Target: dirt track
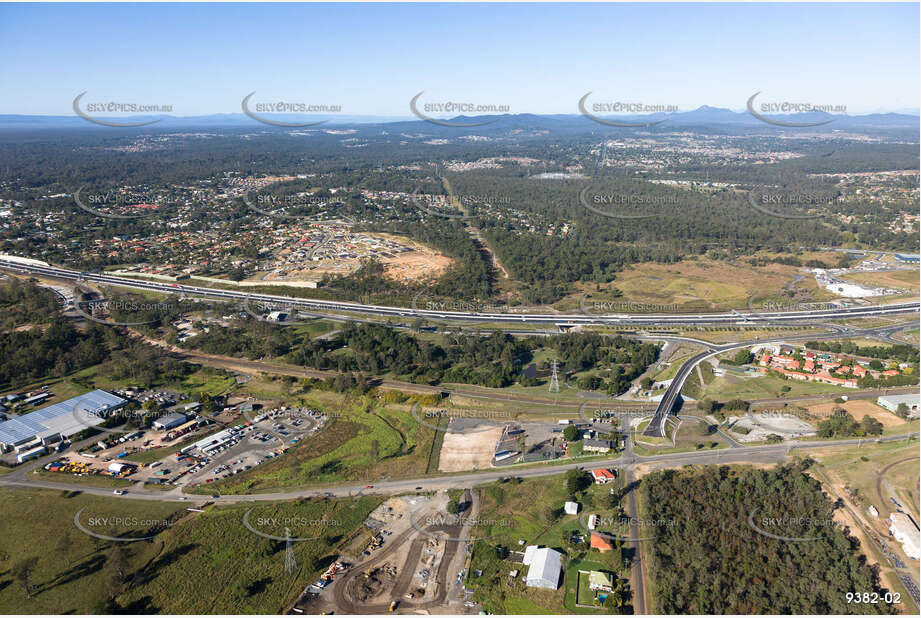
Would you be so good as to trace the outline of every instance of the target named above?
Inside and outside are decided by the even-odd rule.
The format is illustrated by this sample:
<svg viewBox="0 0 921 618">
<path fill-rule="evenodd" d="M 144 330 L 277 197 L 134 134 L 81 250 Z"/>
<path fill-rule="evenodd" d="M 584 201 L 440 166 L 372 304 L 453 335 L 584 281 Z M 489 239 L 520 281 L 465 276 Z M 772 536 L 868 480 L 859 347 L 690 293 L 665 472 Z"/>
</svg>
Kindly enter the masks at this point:
<svg viewBox="0 0 921 618">
<path fill-rule="evenodd" d="M 899 460 L 888 465 L 882 469 L 877 473 L 876 484 L 876 489 L 879 499 L 881 507 L 886 507 L 888 512 L 892 512 L 892 508 L 888 507 L 892 503 L 884 498 L 882 488 L 882 483 L 887 472 L 892 468 L 900 464 L 911 461 L 918 461 L 917 455 L 903 459 Z"/>
<path fill-rule="evenodd" d="M 434 579 L 437 589 L 434 597 L 426 601 L 414 602 L 405 598 L 417 569 L 421 555 L 429 537 L 412 526 L 408 529 L 390 540 L 388 546 L 384 551 L 365 562 L 356 564 L 332 587 L 333 601 L 337 612 L 351 614 L 377 614 L 388 613 L 391 601 L 399 601 L 398 611 L 409 610 L 414 612 L 444 606 L 453 580 L 450 570 L 459 549 L 465 542 L 456 540 L 463 537 L 465 525 L 461 522 L 453 525 L 438 525 L 426 527 L 426 531 L 432 533 L 444 533 L 447 538 L 442 556 Z M 366 571 L 387 563 L 392 555 L 398 553 L 401 545 L 414 536 L 406 558 L 400 567 L 390 595 L 390 600 L 379 604 L 370 604 L 353 601 L 349 593 L 353 588 L 355 578 L 364 576 Z M 474 517 L 478 508 L 478 502 L 470 491 L 466 489 L 462 501 L 471 505 L 467 517 Z"/>
<path fill-rule="evenodd" d="M 413 603 L 404 597 L 410 586 L 423 548 L 428 537 L 411 528 L 390 541 L 388 549 L 374 557 L 373 561 L 354 565 L 333 587 L 333 601 L 339 613 L 354 614 L 387 614 L 391 603 L 368 604 L 352 601 L 348 592 L 352 587 L 353 580 L 357 577 L 363 577 L 366 570 L 386 563 L 389 556 L 397 551 L 401 544 L 414 534 L 419 535 L 412 543 L 407 559 L 401 567 L 391 594 L 391 600 L 400 601 L 399 609 L 422 610 L 443 605 L 446 599 L 449 585 L 447 572 L 461 543 L 457 541 L 447 541 L 436 577 L 438 588 L 435 598 L 424 602 Z M 450 537 L 455 537 L 461 534 L 462 526 L 436 526 L 426 529 L 431 532 L 444 532 Z"/>
</svg>

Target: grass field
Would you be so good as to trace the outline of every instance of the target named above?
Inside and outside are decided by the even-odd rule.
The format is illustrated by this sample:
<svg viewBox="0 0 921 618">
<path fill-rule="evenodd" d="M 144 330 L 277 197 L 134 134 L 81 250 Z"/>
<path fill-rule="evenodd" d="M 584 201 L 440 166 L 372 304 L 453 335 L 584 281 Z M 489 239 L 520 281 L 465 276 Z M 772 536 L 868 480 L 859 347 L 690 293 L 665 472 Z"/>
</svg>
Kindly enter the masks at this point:
<svg viewBox="0 0 921 618">
<path fill-rule="evenodd" d="M 575 576 L 570 577 L 570 564 L 587 556 L 596 568 L 614 573 L 623 568 L 623 560 L 618 550 L 602 555 L 595 551 L 588 551 L 585 544 L 573 544 L 568 541 L 574 533 L 589 537 L 580 518 L 588 511 L 604 514 L 611 512 L 605 507 L 597 507 L 606 496 L 607 486 L 591 486 L 576 499 L 582 506 L 579 515 L 562 515 L 554 513 L 570 498 L 563 475 L 551 477 L 494 483 L 480 486 L 480 511 L 476 518 L 484 523 L 475 530 L 476 541 L 469 572 L 483 571 L 483 576 L 468 576 L 468 584 L 475 592 L 474 599 L 482 603 L 487 610 L 496 613 L 594 613 L 592 609 L 575 607 L 567 598 L 570 593 L 575 594 Z M 532 544 L 551 547 L 564 554 L 566 576 L 560 587 L 555 591 L 524 587 L 520 579 L 528 568 L 509 560 L 498 560 L 494 554 L 494 546 L 502 546 L 514 551 L 524 551 L 524 546 Z M 522 570 L 516 580 L 508 576 L 509 570 Z M 518 545 L 523 539 L 526 545 Z"/>
<path fill-rule="evenodd" d="M 621 312 L 629 312 L 629 304 L 650 305 L 649 312 L 679 311 L 688 308 L 712 308 L 726 306 L 739 307 L 751 294 L 749 288 L 743 284 L 735 283 L 749 278 L 760 280 L 762 287 L 780 287 L 784 281 L 782 277 L 772 277 L 768 283 L 750 271 L 733 267 L 727 264 L 705 260 L 689 260 L 678 264 L 664 265 L 650 263 L 638 264 L 618 274 L 617 280 L 610 286 L 622 292 L 622 296 L 608 300 L 603 291 L 592 294 L 592 301 L 612 302 L 610 313 L 617 313 L 619 304 L 627 305 Z"/>
<path fill-rule="evenodd" d="M 235 380 L 232 376 L 224 375 L 221 371 L 208 368 L 202 368 L 188 375 L 180 381 L 174 381 L 155 385 L 155 388 L 161 388 L 185 394 L 190 397 L 197 397 L 200 392 L 211 396 L 224 393 L 235 386 Z M 93 384 L 93 387 L 109 391 L 129 386 L 133 384 L 130 380 L 112 380 L 100 372 L 98 367 L 91 367 L 74 373 L 71 377 L 76 380 Z"/>
<path fill-rule="evenodd" d="M 633 449 L 634 453 L 641 456 L 681 452 L 725 449 L 729 447 L 728 443 L 715 432 L 710 432 L 706 422 L 689 419 L 683 419 L 678 427 L 674 447 L 670 441 L 642 436 L 642 441 L 649 441 L 654 443 L 657 439 L 662 446 L 648 446 L 635 443 Z"/>
<path fill-rule="evenodd" d="M 332 331 L 338 329 L 341 325 L 330 320 L 320 319 L 314 319 L 307 322 L 301 323 L 294 327 L 295 333 L 307 335 L 312 338 Z"/>
<path fill-rule="evenodd" d="M 919 345 L 919 335 L 921 335 L 921 329 L 916 329 L 904 331 L 903 332 L 894 334 L 893 337 L 911 344 L 917 346 Z"/>
<path fill-rule="evenodd" d="M 669 366 L 659 372 L 652 375 L 654 381 L 659 382 L 669 380 L 675 376 L 683 363 L 689 358 L 703 350 L 702 346 L 696 346 L 691 344 L 679 343 L 667 360 Z"/>
<path fill-rule="evenodd" d="M 438 431 L 434 434 L 429 453 L 428 462 L 426 468 L 426 474 L 432 474 L 437 473 L 439 465 L 441 452 L 445 436 L 445 431 Z M 437 426 L 442 429 L 446 428 L 450 420 L 448 417 L 444 416 L 438 418 Z"/>
<path fill-rule="evenodd" d="M 20 491 L 0 490 L 4 531 L 0 541 L 3 552 L 0 567 L 0 610 L 4 613 L 54 614 L 107 612 L 192 614 L 197 613 L 282 613 L 309 582 L 338 555 L 338 549 L 360 530 L 362 521 L 381 500 L 368 497 L 357 500 L 307 501 L 210 508 L 204 513 L 190 513 L 173 504 L 37 490 Z M 285 573 L 285 543 L 258 536 L 243 526 L 243 514 L 253 507 L 249 520 L 255 528 L 260 518 L 318 523 L 310 530 L 292 530 L 292 536 L 314 534 L 318 539 L 292 544 L 297 565 L 293 573 Z M 31 579 L 31 600 L 21 582 L 10 573 L 14 565 L 28 558 L 37 559 Z M 86 535 L 74 526 L 74 515 L 83 508 L 79 521 L 85 528 L 104 535 L 131 538 L 154 535 L 152 540 L 122 543 L 105 541 Z M 263 526 L 267 534 L 275 535 L 279 532 L 270 525 Z M 114 596 L 116 605 L 105 606 L 103 601 Z M 127 523 L 115 525 L 114 517 Z"/>
<path fill-rule="evenodd" d="M 618 273 L 616 280 L 596 292 L 593 284 L 555 305 L 560 310 L 577 309 L 582 294 L 589 290 L 591 302 L 607 302 L 598 313 L 661 313 L 702 310 L 741 309 L 747 307 L 749 299 L 778 295 L 802 273 L 799 268 L 778 264 L 769 264 L 761 267 L 706 258 L 697 258 L 666 265 L 654 263 L 636 264 Z M 794 289 L 806 293 L 816 301 L 831 296 L 816 285 L 814 277 L 805 276 L 793 285 Z M 615 298 L 604 293 L 609 288 L 617 288 L 623 295 Z"/>
<path fill-rule="evenodd" d="M 906 320 L 896 315 L 891 317 L 878 317 L 856 318 L 834 320 L 833 323 L 850 326 L 856 328 L 865 329 L 890 326 L 906 323 Z M 917 324 L 916 318 L 912 323 Z"/>
<path fill-rule="evenodd" d="M 608 613 L 608 610 L 595 600 L 593 591 L 589 589 L 588 576 L 579 574 L 579 570 L 590 571 L 607 571 L 608 567 L 605 564 L 579 556 L 569 561 L 566 566 L 564 606 L 571 613 L 585 614 Z M 588 607 L 579 607 L 584 605 L 594 606 L 595 609 Z"/>
<path fill-rule="evenodd" d="M 846 484 L 854 491 L 857 502 L 865 507 L 874 505 L 882 514 L 891 510 L 892 505 L 888 500 L 889 495 L 885 487 L 881 488 L 884 494 L 881 498 L 877 490 L 877 480 L 882 470 L 888 468 L 883 477 L 895 492 L 904 496 L 903 505 L 908 508 L 914 517 L 918 518 L 919 499 L 918 486 L 920 473 L 917 440 L 911 443 L 901 442 L 872 444 L 859 449 L 820 451 L 811 455 L 823 464 L 825 471 L 831 479 Z"/>
<path fill-rule="evenodd" d="M 886 517 L 895 508 L 888 498 L 895 497 L 917 522 L 919 514 L 919 497 L 917 489 L 919 480 L 919 461 L 917 439 L 909 443 L 904 442 L 875 444 L 871 443 L 858 449 L 822 449 L 811 453 L 811 457 L 821 463 L 815 468 L 814 476 L 826 484 L 830 491 L 844 498 L 870 528 L 876 539 L 888 539 Z M 911 614 L 916 606 L 910 599 L 907 591 L 876 543 L 871 540 L 864 524 L 855 522 L 850 512 L 842 509 L 841 513 L 845 524 L 851 526 L 870 562 L 880 565 L 882 579 L 890 589 L 901 594 L 904 613 Z M 871 504 L 878 509 L 879 514 L 876 518 L 868 511 Z"/>
<path fill-rule="evenodd" d="M 917 292 L 921 287 L 921 283 L 918 270 L 895 270 L 893 271 L 869 272 L 852 273 L 842 276 L 842 279 L 853 282 L 876 287 L 898 288 L 911 290 Z"/>
<path fill-rule="evenodd" d="M 444 382 L 440 386 L 447 389 L 459 389 L 474 392 L 478 391 L 507 394 L 522 395 L 547 399 L 553 398 L 555 400 L 561 401 L 580 402 L 585 400 L 579 396 L 579 390 L 574 387 L 570 389 L 564 382 L 564 378 L 561 374 L 560 379 L 560 389 L 559 393 L 550 393 L 548 389 L 548 384 L 546 383 L 531 387 L 522 386 L 516 383 L 506 387 L 494 389 L 468 384 Z"/>
<path fill-rule="evenodd" d="M 739 377 L 728 374 L 713 379 L 702 392 L 700 396 L 720 401 L 735 399 L 751 400 L 826 394 L 833 395 L 846 394 L 854 389 L 811 382 L 803 382 L 767 375 L 760 377 L 749 378 Z M 783 387 L 789 387 L 789 391 L 785 393 Z"/>
<path fill-rule="evenodd" d="M 83 522 L 88 516 L 151 519 L 163 520 L 179 510 L 174 504 L 125 500 L 120 498 L 99 498 L 72 492 L 0 489 L 0 501 L 4 532 L 0 537 L 3 560 L 0 564 L 0 612 L 7 614 L 24 613 L 36 614 L 93 613 L 106 595 L 106 580 L 109 575 L 106 563 L 110 560 L 115 543 L 104 543 L 79 531 L 73 521 L 75 514 L 85 508 Z M 131 551 L 131 566 L 139 566 L 156 558 L 162 546 L 156 541 L 119 544 Z M 11 571 L 16 564 L 31 558 L 38 559 L 31 579 L 32 599 L 28 597 L 22 584 L 13 577 Z"/>
<path fill-rule="evenodd" d="M 819 327 L 763 327 L 747 326 L 743 327 L 717 328 L 707 327 L 687 327 L 680 330 L 679 334 L 715 343 L 728 343 L 751 340 L 772 340 L 788 336 L 827 332 L 828 329 Z"/>
<path fill-rule="evenodd" d="M 700 399 L 702 393 L 708 385 L 712 383 L 715 378 L 714 374 L 713 367 L 709 362 L 700 362 L 695 370 L 691 372 L 682 388 L 682 394 L 696 400 Z M 703 382 L 700 381 L 702 376 Z"/>
<path fill-rule="evenodd" d="M 291 527 L 292 536 L 317 538 L 291 544 L 297 567 L 290 573 L 285 572 L 285 542 L 258 536 L 243 526 L 242 519 L 249 506 L 211 508 L 168 536 L 164 541 L 161 559 L 170 566 L 154 576 L 144 578 L 126 594 L 123 603 L 141 613 L 230 613 L 281 613 L 320 572 L 337 557 L 339 548 L 348 543 L 352 536 L 361 532 L 364 519 L 382 501 L 378 498 L 367 497 L 356 500 L 304 501 L 257 505 L 249 517 L 250 525 L 270 535 L 284 537 L 283 524 L 259 525 L 259 519 L 285 521 L 327 522 L 319 526 Z"/>
</svg>

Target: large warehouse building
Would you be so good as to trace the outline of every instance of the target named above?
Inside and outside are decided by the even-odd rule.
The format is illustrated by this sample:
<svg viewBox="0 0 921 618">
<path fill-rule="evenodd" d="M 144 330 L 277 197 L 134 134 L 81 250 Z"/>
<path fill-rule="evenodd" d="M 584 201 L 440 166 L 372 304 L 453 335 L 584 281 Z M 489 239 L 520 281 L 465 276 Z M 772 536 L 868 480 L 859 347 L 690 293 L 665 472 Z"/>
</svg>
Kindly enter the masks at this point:
<svg viewBox="0 0 921 618">
<path fill-rule="evenodd" d="M 106 416 L 128 402 L 124 399 L 102 390 L 96 390 L 5 421 L 0 422 L 0 450 L 5 452 L 12 449 L 19 451 L 66 438 L 95 425 L 101 424 Z"/>
<path fill-rule="evenodd" d="M 905 404 L 909 411 L 910 416 L 917 416 L 921 402 L 921 396 L 917 393 L 900 395 L 884 395 L 877 398 L 877 403 L 881 406 L 892 412 L 896 412 L 900 404 Z"/>
<path fill-rule="evenodd" d="M 902 544 L 903 549 L 908 557 L 915 560 L 921 559 L 921 532 L 909 516 L 900 512 L 894 512 L 890 514 L 889 521 L 890 531 L 894 538 Z"/>
</svg>

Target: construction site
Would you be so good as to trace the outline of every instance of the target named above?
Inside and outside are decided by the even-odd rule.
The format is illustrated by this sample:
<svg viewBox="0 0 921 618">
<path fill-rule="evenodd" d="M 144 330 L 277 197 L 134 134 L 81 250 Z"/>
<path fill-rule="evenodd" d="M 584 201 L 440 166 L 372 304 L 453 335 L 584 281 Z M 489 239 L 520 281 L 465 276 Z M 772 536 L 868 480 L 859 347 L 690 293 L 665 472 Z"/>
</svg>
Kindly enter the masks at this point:
<svg viewBox="0 0 921 618">
<path fill-rule="evenodd" d="M 371 513 L 365 523 L 366 532 L 350 548 L 353 555 L 342 555 L 340 561 L 350 565 L 349 569 L 321 588 L 315 585 L 309 586 L 292 609 L 292 613 L 301 614 L 341 613 L 348 614 L 412 613 L 456 614 L 473 612 L 474 608 L 462 584 L 470 551 L 469 531 L 464 524 L 476 509 L 476 500 L 472 493 L 466 490 L 459 502 L 468 506 L 465 515 L 447 516 L 448 494 L 444 493 L 390 498 Z"/>
</svg>

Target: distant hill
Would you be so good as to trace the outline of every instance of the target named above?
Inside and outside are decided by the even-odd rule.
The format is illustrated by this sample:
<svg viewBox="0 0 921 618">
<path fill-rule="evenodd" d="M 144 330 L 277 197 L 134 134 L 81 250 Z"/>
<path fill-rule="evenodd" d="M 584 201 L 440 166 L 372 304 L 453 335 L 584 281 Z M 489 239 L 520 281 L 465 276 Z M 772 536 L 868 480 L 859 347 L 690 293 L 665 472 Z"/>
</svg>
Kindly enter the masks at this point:
<svg viewBox="0 0 921 618">
<path fill-rule="evenodd" d="M 412 117 L 395 117 L 364 115 L 272 115 L 271 119 L 286 122 L 311 122 L 326 121 L 316 128 L 375 125 L 393 131 L 423 131 L 428 134 L 450 133 L 455 136 L 460 129 L 481 134 L 499 131 L 548 131 L 560 130 L 593 131 L 602 127 L 617 130 L 617 127 L 607 127 L 579 114 L 557 114 L 543 115 L 523 113 L 517 114 L 466 116 L 439 119 L 458 124 L 479 125 L 468 127 L 445 127 Z M 763 122 L 746 111 L 737 111 L 704 105 L 696 109 L 684 112 L 635 115 L 599 116 L 604 119 L 630 123 L 644 124 L 658 122 L 654 127 L 658 130 L 710 127 L 742 128 L 769 128 L 774 126 Z M 819 112 L 810 113 L 767 115 L 770 119 L 785 122 L 805 123 L 833 121 L 814 129 L 819 130 L 847 130 L 885 128 L 918 129 L 921 124 L 919 115 L 896 113 L 875 113 L 863 115 L 844 115 Z M 142 122 L 159 119 L 158 123 L 137 128 L 141 130 L 231 128 L 277 128 L 259 122 L 241 113 L 227 113 L 199 116 L 142 116 L 111 118 L 116 122 Z M 93 128 L 94 124 L 75 115 L 51 116 L 6 114 L 0 116 L 0 129 L 40 129 Z M 282 130 L 297 130 L 296 126 Z M 773 127 L 781 131 L 785 127 Z"/>
</svg>

